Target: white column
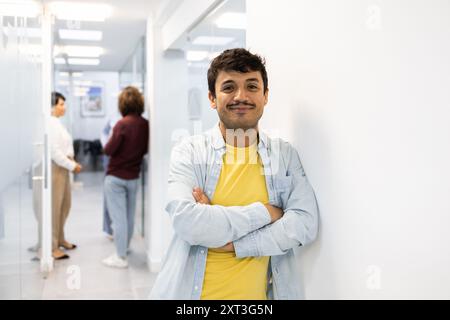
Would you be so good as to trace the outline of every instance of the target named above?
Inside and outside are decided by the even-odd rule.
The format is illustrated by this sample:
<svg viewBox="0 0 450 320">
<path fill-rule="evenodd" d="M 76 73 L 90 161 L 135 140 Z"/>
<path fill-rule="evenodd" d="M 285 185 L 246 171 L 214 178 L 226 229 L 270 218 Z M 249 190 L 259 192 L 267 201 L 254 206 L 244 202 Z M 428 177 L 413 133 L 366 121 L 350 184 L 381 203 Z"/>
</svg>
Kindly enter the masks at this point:
<svg viewBox="0 0 450 320">
<path fill-rule="evenodd" d="M 162 45 L 161 28 L 155 24 L 153 19 L 149 18 L 147 26 L 147 71 L 146 100 L 149 110 L 150 132 L 149 165 L 148 177 L 149 185 L 149 211 L 146 218 L 146 236 L 148 255 L 148 262 L 152 271 L 158 271 L 172 235 L 172 229 L 168 215 L 165 211 L 170 154 L 177 137 L 189 134 L 188 104 L 188 77 L 187 62 L 182 51 L 170 50 L 163 51 Z"/>
</svg>

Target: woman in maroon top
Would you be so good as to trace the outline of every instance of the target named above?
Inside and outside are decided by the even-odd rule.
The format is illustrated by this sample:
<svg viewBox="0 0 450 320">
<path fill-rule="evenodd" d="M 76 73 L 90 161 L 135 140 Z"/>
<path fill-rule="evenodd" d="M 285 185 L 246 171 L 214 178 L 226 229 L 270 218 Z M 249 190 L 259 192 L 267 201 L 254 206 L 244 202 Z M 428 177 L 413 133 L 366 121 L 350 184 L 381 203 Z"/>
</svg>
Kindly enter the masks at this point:
<svg viewBox="0 0 450 320">
<path fill-rule="evenodd" d="M 140 92 L 136 88 L 128 86 L 124 89 L 119 97 L 119 109 L 123 117 L 114 127 L 112 136 L 106 145 L 104 151 L 110 158 L 104 183 L 105 195 L 107 208 L 111 216 L 114 241 L 116 248 L 116 253 L 103 260 L 104 264 L 111 267 L 115 267 L 124 268 L 128 266 L 127 257 L 127 253 L 133 233 L 136 202 L 136 196 L 138 184 L 138 179 L 143 158 L 148 151 L 149 129 L 148 121 L 141 116 L 144 110 L 144 101 Z"/>
</svg>

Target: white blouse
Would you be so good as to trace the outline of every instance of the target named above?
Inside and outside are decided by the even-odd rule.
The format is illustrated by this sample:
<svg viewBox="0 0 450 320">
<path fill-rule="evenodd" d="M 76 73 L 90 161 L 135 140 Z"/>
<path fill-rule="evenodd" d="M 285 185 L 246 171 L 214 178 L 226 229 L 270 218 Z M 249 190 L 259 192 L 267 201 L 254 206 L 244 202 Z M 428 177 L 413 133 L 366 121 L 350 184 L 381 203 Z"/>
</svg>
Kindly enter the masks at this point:
<svg viewBox="0 0 450 320">
<path fill-rule="evenodd" d="M 72 137 L 57 117 L 51 116 L 49 124 L 50 134 L 50 147 L 51 159 L 58 165 L 70 171 L 74 170 L 76 166 L 76 162 L 70 159 L 74 157 L 74 153 Z"/>
</svg>

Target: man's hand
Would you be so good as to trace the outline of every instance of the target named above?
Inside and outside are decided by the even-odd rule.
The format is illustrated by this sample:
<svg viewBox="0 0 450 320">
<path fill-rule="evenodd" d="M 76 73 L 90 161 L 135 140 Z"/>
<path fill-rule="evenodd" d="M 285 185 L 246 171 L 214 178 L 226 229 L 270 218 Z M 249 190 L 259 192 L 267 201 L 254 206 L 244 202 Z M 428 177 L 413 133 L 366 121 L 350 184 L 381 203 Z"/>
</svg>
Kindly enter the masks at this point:
<svg viewBox="0 0 450 320">
<path fill-rule="evenodd" d="M 278 220 L 282 217 L 284 213 L 283 210 L 277 207 L 273 206 L 269 204 L 265 204 L 265 206 L 269 212 L 271 219 L 271 223 L 272 223 Z"/>
<path fill-rule="evenodd" d="M 77 163 L 76 162 L 76 166 L 73 171 L 73 172 L 77 174 L 81 172 L 82 168 L 81 164 Z"/>
<path fill-rule="evenodd" d="M 197 188 L 194 188 L 192 193 L 194 198 L 196 201 L 198 203 L 210 205 L 210 201 L 209 199 L 200 188 L 196 187 Z"/>
</svg>

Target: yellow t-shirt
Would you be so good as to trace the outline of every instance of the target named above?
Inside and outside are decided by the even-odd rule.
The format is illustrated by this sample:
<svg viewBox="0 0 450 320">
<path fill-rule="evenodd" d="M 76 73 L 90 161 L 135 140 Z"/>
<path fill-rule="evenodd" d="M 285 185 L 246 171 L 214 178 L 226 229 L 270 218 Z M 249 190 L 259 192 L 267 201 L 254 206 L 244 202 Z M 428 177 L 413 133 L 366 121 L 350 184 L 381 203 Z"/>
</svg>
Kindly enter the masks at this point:
<svg viewBox="0 0 450 320">
<path fill-rule="evenodd" d="M 234 252 L 221 252 L 210 248 L 208 252 L 203 287 L 201 299 L 208 300 L 266 300 L 267 276 L 269 257 L 252 257 L 240 259 L 236 257 Z M 223 166 L 211 204 L 227 206 L 244 206 L 258 201 L 264 204 L 269 202 L 262 162 L 257 152 L 257 144 L 245 148 L 238 148 L 227 145 L 227 150 L 223 159 Z"/>
</svg>

